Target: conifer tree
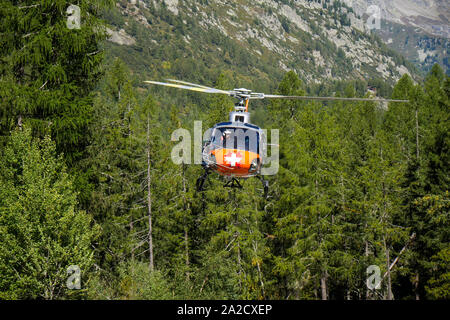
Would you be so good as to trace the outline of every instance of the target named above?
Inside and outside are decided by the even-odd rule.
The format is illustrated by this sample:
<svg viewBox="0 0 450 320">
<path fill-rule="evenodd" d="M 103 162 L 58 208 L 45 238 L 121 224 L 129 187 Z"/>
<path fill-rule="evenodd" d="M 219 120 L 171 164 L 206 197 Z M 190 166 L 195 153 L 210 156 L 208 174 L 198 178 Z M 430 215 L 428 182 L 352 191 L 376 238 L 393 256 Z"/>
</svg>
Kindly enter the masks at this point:
<svg viewBox="0 0 450 320">
<path fill-rule="evenodd" d="M 83 163 L 84 167 L 92 168 L 93 173 L 90 179 L 94 189 L 91 196 L 89 209 L 93 214 L 96 220 L 101 224 L 103 231 L 98 244 L 97 252 L 100 266 L 109 272 L 109 268 L 113 268 L 126 258 L 132 256 L 136 247 L 140 242 L 134 239 L 135 228 L 134 223 L 142 208 L 142 188 L 136 175 L 144 172 L 138 161 L 143 155 L 135 153 L 137 148 L 142 143 L 136 139 L 136 133 L 133 128 L 138 105 L 138 101 L 134 90 L 129 79 L 124 77 L 121 84 L 115 82 L 116 88 L 109 90 L 110 94 L 106 96 L 99 96 L 96 100 L 95 122 L 92 127 L 95 134 L 93 142 L 89 148 L 90 158 Z M 107 73 L 107 83 L 113 83 L 116 76 L 114 69 Z M 113 92 L 121 91 L 120 100 Z M 119 90 L 119 85 L 123 87 Z"/>
<path fill-rule="evenodd" d="M 422 207 L 415 205 L 428 195 L 442 196 L 447 188 L 448 166 L 442 165 L 448 155 L 448 130 L 449 125 L 448 116 L 448 95 L 445 91 L 445 77 L 437 64 L 427 77 L 423 88 L 414 85 L 406 75 L 398 82 L 393 91 L 393 97 L 402 97 L 411 99 L 408 104 L 403 103 L 393 104 L 387 112 L 385 121 L 386 131 L 391 135 L 391 139 L 397 141 L 406 170 L 403 181 L 404 193 L 403 197 L 404 215 L 398 217 L 396 222 L 409 228 L 417 235 L 407 256 L 409 271 L 405 274 L 411 281 L 413 289 L 411 296 L 420 299 L 426 296 L 425 286 L 432 273 L 433 264 L 429 261 L 438 251 L 446 246 L 445 233 L 444 229 L 431 227 L 430 217 Z"/>
<path fill-rule="evenodd" d="M 69 276 L 67 269 L 72 265 L 77 266 L 81 272 L 81 288 L 85 289 L 93 262 L 93 252 L 90 244 L 99 233 L 98 226 L 93 225 L 91 216 L 77 209 L 77 201 L 72 178 L 67 174 L 67 169 L 61 156 L 57 156 L 55 144 L 48 136 L 41 140 L 32 138 L 30 129 L 25 126 L 21 129 L 14 130 L 0 156 L 0 271 L 2 275 L 0 282 L 0 297 L 4 299 L 54 299 L 71 297 L 66 282 Z M 81 297 L 84 292 L 74 291 L 75 295 Z"/>
<path fill-rule="evenodd" d="M 107 37 L 103 22 L 99 19 L 101 9 L 112 2 L 108 0 L 96 1 L 88 0 L 78 1 L 75 9 L 70 1 L 63 0 L 53 1 L 30 1 L 22 2 L 3 0 L 0 4 L 0 121 L 0 136 L 8 135 L 9 131 L 24 120 L 28 119 L 34 133 L 42 136 L 50 132 L 57 146 L 57 151 L 64 153 L 69 165 L 81 158 L 89 140 L 86 132 L 92 120 L 92 93 L 101 75 L 102 51 L 98 44 Z M 69 23 L 75 21 L 73 25 Z"/>
</svg>

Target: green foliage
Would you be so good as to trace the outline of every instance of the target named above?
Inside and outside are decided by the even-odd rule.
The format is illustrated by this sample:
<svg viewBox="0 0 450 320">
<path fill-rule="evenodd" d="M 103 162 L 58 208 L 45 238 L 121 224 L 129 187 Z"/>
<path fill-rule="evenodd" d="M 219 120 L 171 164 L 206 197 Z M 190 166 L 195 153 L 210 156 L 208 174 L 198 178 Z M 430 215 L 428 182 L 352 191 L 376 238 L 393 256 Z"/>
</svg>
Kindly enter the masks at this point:
<svg viewBox="0 0 450 320">
<path fill-rule="evenodd" d="M 70 265 L 77 265 L 82 272 L 82 281 L 87 279 L 93 263 L 93 253 L 90 244 L 99 233 L 98 226 L 94 225 L 90 215 L 77 209 L 77 201 L 71 177 L 67 173 L 62 156 L 57 156 L 55 145 L 48 136 L 41 140 L 32 138 L 30 129 L 26 128 L 22 131 L 18 130 L 13 131 L 5 149 L 1 152 L 0 165 L 0 269 L 2 276 L 0 282 L 0 298 L 5 299 L 59 299 L 71 295 L 66 287 L 67 269 Z"/>
<path fill-rule="evenodd" d="M 426 287 L 426 291 L 430 298 L 435 299 L 444 299 L 448 300 L 450 297 L 450 272 L 449 268 L 450 260 L 450 249 L 447 245 L 447 247 L 438 252 L 435 256 L 433 256 L 431 261 L 434 266 L 434 270 L 432 278 L 428 282 Z"/>
<path fill-rule="evenodd" d="M 85 134 L 91 122 L 92 108 L 92 98 L 90 94 L 101 75 L 102 54 L 98 43 L 106 38 L 104 25 L 99 18 L 100 10 L 109 1 L 80 1 L 76 3 L 81 11 L 81 29 L 69 29 L 66 25 L 68 17 L 65 12 L 71 3 L 70 1 L 28 1 L 26 5 L 4 0 L 0 2 L 0 111 L 0 136 L 7 136 L 10 130 L 23 120 L 27 120 L 37 135 L 42 136 L 50 132 L 57 146 L 58 152 L 63 152 L 70 165 L 81 157 L 90 138 Z"/>
<path fill-rule="evenodd" d="M 14 131 L 0 159 L 0 197 L 1 244 L 0 258 L 2 299 L 29 298 L 158 299 L 335 299 L 448 298 L 448 169 L 445 165 L 448 147 L 448 79 L 436 68 L 423 86 L 414 84 L 408 76 L 403 77 L 393 89 L 393 97 L 410 99 L 410 103 L 391 103 L 386 110 L 373 103 L 353 103 L 335 102 L 324 105 L 294 101 L 272 101 L 268 108 L 273 116 L 267 126 L 280 130 L 280 169 L 277 175 L 269 178 L 271 187 L 268 200 L 261 199 L 260 181 L 244 181 L 245 192 L 223 189 L 223 177 L 211 174 L 204 193 L 195 192 L 194 182 L 200 173 L 198 166 L 174 165 L 169 154 L 176 142 L 170 141 L 170 131 L 191 126 L 194 115 L 207 120 L 209 126 L 223 119 L 231 103 L 228 98 L 211 96 L 201 111 L 195 104 L 177 108 L 171 106 L 167 115 L 163 114 L 158 100 L 136 89 L 125 65 L 118 58 L 106 75 L 95 101 L 95 125 L 90 129 L 95 132 L 87 160 L 80 162 L 80 168 L 85 168 L 92 193 L 86 200 L 86 208 L 101 228 L 100 234 L 86 213 L 78 209 L 73 184 L 54 145 L 49 139 L 33 140 L 29 129 Z M 294 72 L 288 72 L 278 86 L 277 94 L 305 95 L 304 84 Z M 75 292 L 65 290 L 66 266 L 77 263 L 83 271 L 83 290 Z M 379 266 L 383 275 L 380 292 L 368 290 L 366 286 L 366 269 L 370 264 Z M 345 96 L 356 96 L 364 85 L 356 81 L 319 87 L 312 90 L 328 90 L 334 86 Z M 225 89 L 233 86 L 233 75 L 225 71 L 217 78 L 216 86 Z M 94 252 L 90 246 L 95 237 Z M 401 285 L 409 282 L 412 289 Z M 50 256 L 50 264 L 42 262 Z M 96 271 L 91 271 L 95 261 Z"/>
<path fill-rule="evenodd" d="M 391 107 L 386 115 L 386 126 L 392 140 L 397 142 L 401 151 L 400 155 L 406 168 L 402 184 L 405 191 L 402 197 L 403 207 L 403 215 L 399 215 L 395 220 L 396 223 L 408 226 L 417 236 L 410 253 L 408 269 L 413 275 L 414 283 L 416 295 L 427 295 L 430 291 L 425 287 L 429 281 L 436 280 L 435 271 L 439 264 L 437 257 L 444 252 L 448 244 L 448 225 L 444 224 L 437 224 L 433 223 L 435 217 L 427 213 L 427 206 L 425 205 L 430 197 L 443 197 L 448 190 L 448 165 L 443 164 L 448 158 L 448 147 L 449 143 L 448 134 L 449 125 L 448 112 L 449 108 L 448 94 L 445 90 L 446 83 L 441 68 L 436 65 L 427 77 L 423 88 L 418 85 L 414 85 L 409 77 L 405 76 L 399 81 L 393 91 L 393 97 L 406 97 L 410 99 L 410 104 L 399 103 Z"/>
<path fill-rule="evenodd" d="M 335 81 L 307 86 L 293 70 L 283 75 L 278 67 L 279 59 L 253 41 L 238 44 L 215 29 L 205 34 L 198 22 L 181 12 L 175 17 L 164 4 L 141 11 L 151 27 L 152 38 L 140 23 L 130 21 L 113 9 L 104 15 L 137 39 L 137 44 L 127 47 L 106 43 L 105 48 L 110 52 L 105 65 L 106 72 L 93 96 L 92 92 L 102 74 L 98 43 L 103 37 L 97 2 L 79 1 L 83 13 L 91 13 L 80 30 L 67 31 L 64 26 L 66 1 L 31 3 L 21 8 L 5 0 L 0 10 L 2 35 L 13 30 L 18 37 L 7 36 L 0 39 L 0 128 L 3 138 L 0 162 L 0 299 L 59 299 L 78 298 L 101 299 L 360 299 L 449 299 L 449 269 L 449 104 L 450 80 L 437 65 L 419 85 L 405 74 L 393 88 L 383 79 Z M 267 107 L 255 101 L 255 116 L 266 128 L 280 130 L 280 168 L 277 175 L 267 177 L 271 185 L 268 199 L 263 199 L 260 181 L 253 179 L 243 180 L 244 190 L 224 189 L 225 178 L 210 174 L 204 193 L 195 191 L 195 180 L 201 173 L 201 166 L 172 163 L 171 152 L 177 141 L 170 141 L 173 130 L 186 127 L 194 139 L 193 121 L 204 120 L 203 129 L 225 120 L 233 102 L 224 95 L 202 96 L 167 88 L 143 89 L 139 83 L 147 76 L 180 78 L 225 89 L 244 86 L 284 95 L 365 96 L 368 86 L 374 86 L 380 96 L 411 100 L 386 106 L 368 102 L 307 102 L 296 100 L 271 101 Z M 336 59 L 335 74 L 348 73 L 352 66 L 345 54 L 323 35 L 314 40 L 285 19 L 282 28 L 299 39 L 298 45 Z M 78 265 L 82 271 L 82 291 L 66 290 L 67 266 Z M 383 276 L 380 290 L 369 290 L 365 284 L 369 265 L 379 265 Z M 347 25 L 343 2 L 335 1 L 324 6 L 338 24 Z M 301 51 L 293 60 L 305 73 L 313 70 Z M 145 46 L 147 39 L 155 39 L 159 45 Z M 249 23 L 257 27 L 263 23 L 250 17 Z M 404 63 L 383 46 L 384 53 Z M 377 37 L 370 36 L 375 45 L 382 47 Z M 130 2 L 122 1 L 118 4 L 124 9 Z M 273 8 L 262 7 L 272 16 Z M 247 51 L 251 47 L 262 54 Z M 355 32 L 352 37 L 366 37 Z M 206 10 L 211 17 L 217 12 Z M 291 1 L 279 2 L 291 6 Z"/>
<path fill-rule="evenodd" d="M 427 264 L 431 270 L 430 278 L 425 287 L 426 292 L 429 297 L 435 299 L 450 299 L 450 288 L 449 284 L 450 274 L 449 264 L 450 260 L 450 244 L 448 241 L 448 228 L 442 230 L 438 236 L 442 238 L 442 242 L 438 244 L 438 250 L 431 258 Z M 425 211 L 429 222 L 434 228 L 440 228 L 440 226 L 448 226 L 450 222 L 450 204 L 449 193 L 447 190 L 445 194 L 432 196 L 428 195 L 415 200 L 414 203 L 417 207 Z"/>
</svg>

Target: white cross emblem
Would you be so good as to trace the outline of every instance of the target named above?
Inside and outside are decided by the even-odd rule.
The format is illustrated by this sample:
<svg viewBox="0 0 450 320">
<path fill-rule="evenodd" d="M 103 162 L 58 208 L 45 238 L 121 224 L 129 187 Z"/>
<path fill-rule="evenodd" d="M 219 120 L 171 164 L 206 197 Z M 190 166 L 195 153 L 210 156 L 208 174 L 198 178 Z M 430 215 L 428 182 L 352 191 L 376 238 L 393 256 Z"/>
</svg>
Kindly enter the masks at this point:
<svg viewBox="0 0 450 320">
<path fill-rule="evenodd" d="M 230 155 L 225 156 L 225 161 L 229 163 L 230 163 L 231 166 L 234 167 L 237 165 L 235 164 L 240 162 L 242 158 L 241 157 L 237 157 L 236 153 L 233 153 Z"/>
</svg>

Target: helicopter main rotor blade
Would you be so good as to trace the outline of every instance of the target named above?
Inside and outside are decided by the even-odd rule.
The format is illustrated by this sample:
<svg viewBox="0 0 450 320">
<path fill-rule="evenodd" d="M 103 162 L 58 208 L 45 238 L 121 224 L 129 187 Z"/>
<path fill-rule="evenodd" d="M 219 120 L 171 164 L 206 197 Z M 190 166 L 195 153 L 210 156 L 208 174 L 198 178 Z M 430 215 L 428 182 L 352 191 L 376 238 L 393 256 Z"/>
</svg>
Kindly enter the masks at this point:
<svg viewBox="0 0 450 320">
<path fill-rule="evenodd" d="M 177 83 L 193 87 L 197 87 L 207 89 L 211 89 L 216 90 L 225 91 L 227 90 L 223 90 L 210 87 L 193 83 L 188 82 L 174 79 L 165 79 L 170 82 Z"/>
<path fill-rule="evenodd" d="M 201 87 L 185 85 L 172 83 L 168 83 L 155 81 L 143 81 L 146 83 L 159 85 L 177 88 L 207 93 L 217 93 L 230 95 L 230 93 L 231 92 L 222 90 L 206 87 Z"/>
<path fill-rule="evenodd" d="M 331 101 L 355 101 L 378 102 L 402 102 L 406 103 L 410 100 L 391 99 L 371 98 L 356 98 L 334 97 L 299 96 L 271 95 L 260 93 L 254 93 L 249 90 L 243 88 L 231 90 L 223 90 L 192 83 L 184 81 L 172 79 L 167 79 L 170 83 L 154 81 L 143 81 L 146 83 L 159 85 L 205 93 L 214 93 L 223 94 L 243 100 L 256 99 L 265 99 L 263 98 L 273 99 L 306 100 Z"/>
<path fill-rule="evenodd" d="M 409 102 L 409 100 L 388 99 L 370 98 L 356 98 L 334 97 L 323 97 L 301 96 L 292 96 L 272 95 L 264 95 L 263 98 L 276 99 L 281 99 L 302 100 L 310 100 L 331 101 L 359 101 L 380 102 Z"/>
</svg>

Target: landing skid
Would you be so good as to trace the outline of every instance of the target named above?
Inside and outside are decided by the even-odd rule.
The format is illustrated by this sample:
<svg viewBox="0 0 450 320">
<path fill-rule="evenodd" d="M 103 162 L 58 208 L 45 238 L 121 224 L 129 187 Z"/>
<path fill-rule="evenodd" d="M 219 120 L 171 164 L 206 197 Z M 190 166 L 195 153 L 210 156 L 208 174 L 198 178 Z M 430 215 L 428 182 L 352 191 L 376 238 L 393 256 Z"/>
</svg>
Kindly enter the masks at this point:
<svg viewBox="0 0 450 320">
<path fill-rule="evenodd" d="M 205 170 L 202 176 L 199 177 L 196 182 L 196 187 L 197 191 L 204 191 L 204 188 L 203 188 L 205 181 L 206 181 L 209 174 L 209 169 L 205 169 Z"/>
<path fill-rule="evenodd" d="M 267 199 L 268 197 L 269 186 L 269 182 L 268 181 L 263 179 L 263 177 L 258 175 L 257 177 L 259 178 L 263 185 L 264 194 L 264 198 Z"/>
<path fill-rule="evenodd" d="M 205 169 L 204 173 L 197 179 L 196 184 L 196 188 L 198 192 L 204 191 L 204 185 L 210 172 L 210 168 L 206 169 Z M 231 180 L 227 181 L 224 185 L 224 187 L 232 188 L 241 189 L 243 188 L 238 179 L 237 179 L 233 177 Z M 264 195 L 263 195 L 266 200 L 268 198 L 269 184 L 267 180 L 264 180 L 262 176 L 258 175 L 256 177 L 261 181 L 263 185 Z"/>
<path fill-rule="evenodd" d="M 224 187 L 235 188 L 242 189 L 242 185 L 240 184 L 239 180 L 235 179 L 237 178 L 233 178 L 227 182 L 224 186 Z"/>
</svg>

